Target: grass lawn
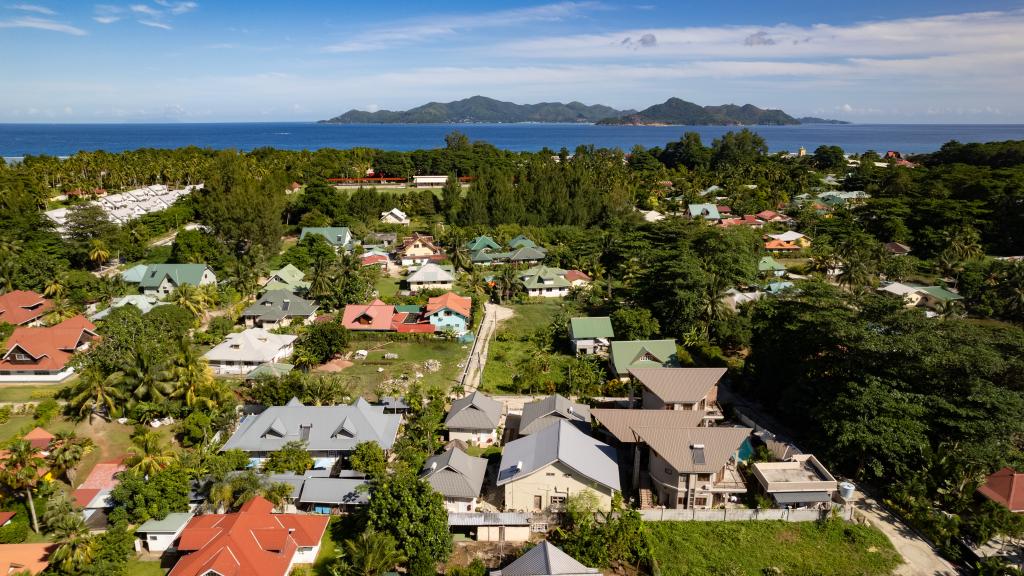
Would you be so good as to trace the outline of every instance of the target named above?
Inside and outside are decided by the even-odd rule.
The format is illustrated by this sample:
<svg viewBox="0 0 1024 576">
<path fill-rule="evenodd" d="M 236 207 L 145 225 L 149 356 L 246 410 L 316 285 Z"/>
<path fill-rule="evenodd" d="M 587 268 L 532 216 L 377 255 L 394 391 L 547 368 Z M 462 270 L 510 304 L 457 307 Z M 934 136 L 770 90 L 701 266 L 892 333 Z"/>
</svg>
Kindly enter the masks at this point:
<svg viewBox="0 0 1024 576">
<path fill-rule="evenodd" d="M 44 399 L 53 397 L 58 391 L 66 386 L 74 384 L 74 380 L 70 378 L 67 382 L 56 384 L 43 384 L 7 385 L 0 387 L 0 402 L 37 402 Z"/>
<path fill-rule="evenodd" d="M 514 310 L 514 316 L 499 324 L 496 336 L 489 346 L 488 357 L 482 378 L 482 388 L 486 391 L 519 392 L 512 387 L 512 378 L 518 371 L 521 364 L 538 354 L 536 344 L 527 340 L 537 329 L 548 325 L 553 317 L 563 305 L 560 301 L 545 301 L 536 303 L 507 306 Z M 564 380 L 564 368 L 571 358 L 568 354 L 555 354 L 550 356 L 550 364 L 546 373 L 542 379 L 557 385 Z"/>
<path fill-rule="evenodd" d="M 332 525 L 336 523 L 336 519 L 332 518 L 322 537 L 320 548 L 317 558 L 313 565 L 313 570 L 314 574 L 328 576 L 327 566 L 336 556 L 336 551 L 337 545 L 334 540 L 332 534 Z"/>
<path fill-rule="evenodd" d="M 851 575 L 876 576 L 889 575 L 902 560 L 884 534 L 874 528 L 835 521 L 823 525 L 815 522 L 790 523 L 784 522 L 751 521 L 747 522 L 655 522 L 647 523 L 656 560 L 663 576 L 690 576 L 720 574 L 760 576 L 772 567 L 780 569 L 780 574 L 813 574 L 823 576 L 846 576 Z"/>
<path fill-rule="evenodd" d="M 395 296 L 399 290 L 400 279 L 389 276 L 383 276 L 378 278 L 375 284 L 375 288 L 377 291 L 380 298 L 386 298 Z"/>
<path fill-rule="evenodd" d="M 132 576 L 162 576 L 166 575 L 168 571 L 161 567 L 161 561 L 142 561 L 132 558 L 128 560 L 126 573 Z"/>
<path fill-rule="evenodd" d="M 32 414 L 24 415 L 11 416 L 8 422 L 0 425 L 0 443 L 21 435 L 35 427 L 34 419 Z M 61 418 L 56 418 L 43 427 L 54 435 L 59 432 L 68 431 L 74 428 L 74 424 Z"/>
<path fill-rule="evenodd" d="M 412 380 L 417 372 L 423 374 L 422 382 L 428 387 L 440 387 L 447 390 L 454 384 L 461 369 L 458 365 L 464 362 L 469 350 L 467 346 L 458 343 L 439 340 L 432 340 L 424 342 L 405 341 L 401 342 L 363 341 L 356 339 L 349 343 L 352 350 L 364 349 L 370 351 L 366 360 L 355 360 L 353 365 L 340 373 L 345 380 L 352 382 L 354 395 L 372 396 L 377 387 L 389 379 L 394 379 L 406 375 Z M 428 372 L 424 367 L 424 363 L 431 359 L 439 361 L 442 367 L 436 372 Z M 398 354 L 398 359 L 390 360 L 383 358 L 386 353 Z"/>
</svg>

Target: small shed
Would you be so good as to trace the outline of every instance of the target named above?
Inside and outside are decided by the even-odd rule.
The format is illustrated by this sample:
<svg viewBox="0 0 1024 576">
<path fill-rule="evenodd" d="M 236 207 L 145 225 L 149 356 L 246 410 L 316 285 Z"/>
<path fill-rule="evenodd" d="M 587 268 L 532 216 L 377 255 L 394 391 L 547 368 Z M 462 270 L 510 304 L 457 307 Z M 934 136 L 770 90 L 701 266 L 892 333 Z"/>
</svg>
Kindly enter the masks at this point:
<svg viewBox="0 0 1024 576">
<path fill-rule="evenodd" d="M 135 545 L 136 551 L 162 552 L 172 547 L 185 527 L 194 515 L 190 513 L 171 513 L 161 520 L 151 519 L 142 524 L 136 531 L 137 538 Z"/>
<path fill-rule="evenodd" d="M 523 512 L 503 512 L 499 513 L 481 512 L 464 513 L 448 512 L 448 526 L 452 532 L 463 533 L 474 536 L 476 541 L 499 542 L 525 542 L 529 540 L 531 531 L 530 514 Z"/>
</svg>

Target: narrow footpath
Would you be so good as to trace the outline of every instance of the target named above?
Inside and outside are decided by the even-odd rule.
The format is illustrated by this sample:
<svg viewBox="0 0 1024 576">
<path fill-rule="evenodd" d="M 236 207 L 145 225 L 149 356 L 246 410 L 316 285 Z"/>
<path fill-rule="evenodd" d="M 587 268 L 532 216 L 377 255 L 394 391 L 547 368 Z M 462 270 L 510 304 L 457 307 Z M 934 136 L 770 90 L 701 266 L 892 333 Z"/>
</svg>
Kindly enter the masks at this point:
<svg viewBox="0 0 1024 576">
<path fill-rule="evenodd" d="M 481 323 L 466 361 L 461 380 L 463 391 L 462 395 L 469 395 L 476 391 L 479 387 L 487 357 L 490 343 L 495 334 L 498 322 L 511 318 L 514 314 L 514 310 L 488 302 L 484 306 L 484 317 Z"/>
</svg>

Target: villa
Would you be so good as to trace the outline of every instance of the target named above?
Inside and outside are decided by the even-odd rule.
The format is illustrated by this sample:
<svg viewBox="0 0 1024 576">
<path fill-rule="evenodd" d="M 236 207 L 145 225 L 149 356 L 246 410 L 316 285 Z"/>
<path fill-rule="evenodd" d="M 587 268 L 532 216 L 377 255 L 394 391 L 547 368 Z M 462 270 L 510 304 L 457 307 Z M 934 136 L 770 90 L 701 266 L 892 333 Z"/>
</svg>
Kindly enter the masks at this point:
<svg viewBox="0 0 1024 576">
<path fill-rule="evenodd" d="M 62 382 L 73 374 L 74 368 L 68 365 L 74 353 L 87 350 L 91 343 L 99 338 L 94 325 L 83 316 L 79 315 L 51 327 L 33 326 L 20 326 L 15 328 L 5 345 L 5 352 L 0 361 L 0 382 Z"/>
<path fill-rule="evenodd" d="M 250 328 L 238 333 L 228 334 L 222 342 L 204 354 L 214 373 L 224 375 L 245 375 L 261 365 L 268 363 L 279 363 L 293 354 L 293 342 L 298 336 L 283 334 L 273 334 L 262 328 Z"/>
</svg>

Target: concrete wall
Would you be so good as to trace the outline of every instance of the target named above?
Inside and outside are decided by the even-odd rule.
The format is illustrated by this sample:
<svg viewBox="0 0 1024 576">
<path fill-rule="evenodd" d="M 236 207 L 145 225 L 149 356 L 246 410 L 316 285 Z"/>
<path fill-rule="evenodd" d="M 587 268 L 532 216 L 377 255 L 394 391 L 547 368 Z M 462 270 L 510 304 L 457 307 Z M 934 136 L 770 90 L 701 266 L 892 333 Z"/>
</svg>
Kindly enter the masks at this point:
<svg viewBox="0 0 1024 576">
<path fill-rule="evenodd" d="M 410 292 L 416 292 L 420 290 L 431 289 L 441 289 L 450 290 L 454 287 L 452 282 L 410 282 L 409 286 Z"/>
<path fill-rule="evenodd" d="M 449 440 L 460 440 L 469 443 L 484 446 L 488 446 L 494 444 L 497 440 L 496 430 L 484 431 L 469 431 L 456 429 L 448 431 Z"/>
<path fill-rule="evenodd" d="M 524 542 L 530 539 L 530 526 L 512 526 L 508 527 L 486 526 L 482 526 L 477 529 L 477 541 L 495 542 L 502 541 L 501 532 L 504 527 L 504 541 L 509 542 Z"/>
<path fill-rule="evenodd" d="M 643 520 L 648 521 L 754 521 L 759 520 L 801 522 L 817 521 L 827 517 L 833 512 L 812 509 L 802 510 L 778 509 L 725 509 L 705 510 L 683 509 L 645 509 L 640 511 Z M 840 519 L 849 521 L 852 519 L 853 508 L 837 508 Z"/>
<path fill-rule="evenodd" d="M 505 510 L 535 511 L 534 496 L 541 496 L 541 509 L 551 506 L 551 497 L 567 497 L 586 490 L 591 491 L 597 496 L 600 509 L 610 510 L 613 490 L 595 483 L 589 479 L 579 475 L 574 471 L 558 462 L 556 462 L 525 477 L 505 485 Z"/>
</svg>

